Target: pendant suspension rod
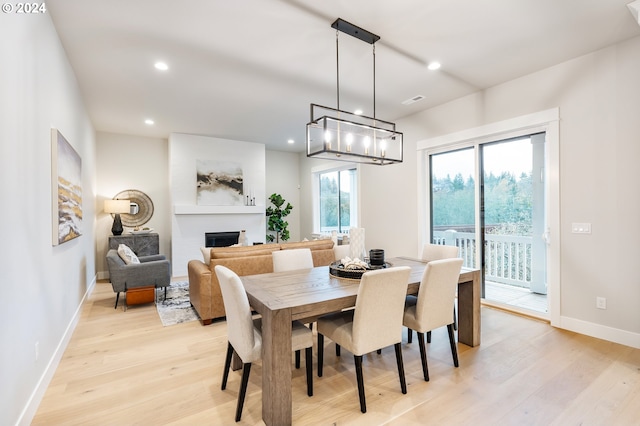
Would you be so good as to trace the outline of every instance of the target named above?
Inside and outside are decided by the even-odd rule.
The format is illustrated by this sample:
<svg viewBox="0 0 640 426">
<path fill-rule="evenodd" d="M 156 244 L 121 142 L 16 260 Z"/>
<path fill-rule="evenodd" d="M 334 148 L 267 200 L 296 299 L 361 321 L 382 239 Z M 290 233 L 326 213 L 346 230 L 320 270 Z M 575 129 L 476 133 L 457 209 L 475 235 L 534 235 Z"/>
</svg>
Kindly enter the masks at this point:
<svg viewBox="0 0 640 426">
<path fill-rule="evenodd" d="M 336 29 L 336 70 L 337 80 L 336 78 L 337 86 L 337 109 L 340 110 L 340 94 L 339 87 L 340 83 L 339 78 L 339 31 L 340 30 Z"/>
<path fill-rule="evenodd" d="M 373 117 L 375 121 L 376 115 L 376 71 L 375 50 L 375 43 L 372 44 L 373 50 Z"/>
</svg>

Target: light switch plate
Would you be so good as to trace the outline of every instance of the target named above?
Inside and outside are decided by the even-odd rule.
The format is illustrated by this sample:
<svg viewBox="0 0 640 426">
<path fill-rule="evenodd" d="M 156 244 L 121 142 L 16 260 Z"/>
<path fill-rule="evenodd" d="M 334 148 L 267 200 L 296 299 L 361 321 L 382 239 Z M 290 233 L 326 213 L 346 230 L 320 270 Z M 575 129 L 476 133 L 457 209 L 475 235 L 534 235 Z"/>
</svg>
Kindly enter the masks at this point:
<svg viewBox="0 0 640 426">
<path fill-rule="evenodd" d="M 589 234 L 591 234 L 591 223 L 572 223 L 572 233 Z"/>
</svg>

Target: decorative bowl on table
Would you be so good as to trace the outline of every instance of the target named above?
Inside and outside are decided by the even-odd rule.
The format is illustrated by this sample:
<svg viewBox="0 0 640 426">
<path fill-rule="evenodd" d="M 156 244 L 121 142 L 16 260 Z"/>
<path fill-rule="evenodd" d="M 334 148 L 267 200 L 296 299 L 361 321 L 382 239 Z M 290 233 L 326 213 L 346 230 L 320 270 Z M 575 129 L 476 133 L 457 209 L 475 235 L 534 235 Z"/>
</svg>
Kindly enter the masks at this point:
<svg viewBox="0 0 640 426">
<path fill-rule="evenodd" d="M 362 275 L 366 272 L 374 270 L 387 268 L 392 266 L 390 263 L 386 262 L 384 264 L 378 265 L 364 264 L 357 267 L 354 266 L 350 267 L 346 267 L 340 259 L 340 261 L 336 261 L 329 265 L 329 274 L 338 278 L 355 279 L 361 279 Z"/>
</svg>

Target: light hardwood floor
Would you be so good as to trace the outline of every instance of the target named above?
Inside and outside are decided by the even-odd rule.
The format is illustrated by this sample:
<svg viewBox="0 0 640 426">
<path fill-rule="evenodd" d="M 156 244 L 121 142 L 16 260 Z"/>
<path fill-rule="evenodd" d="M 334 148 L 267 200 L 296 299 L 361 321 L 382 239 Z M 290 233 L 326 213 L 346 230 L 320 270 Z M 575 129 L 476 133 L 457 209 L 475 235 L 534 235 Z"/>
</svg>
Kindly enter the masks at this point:
<svg viewBox="0 0 640 426">
<path fill-rule="evenodd" d="M 445 327 L 435 332 L 427 350 L 431 381 L 423 382 L 417 342 L 402 345 L 408 391 L 405 396 L 400 393 L 393 347 L 365 356 L 364 371 L 368 413 L 360 413 L 352 355 L 345 351 L 336 359 L 332 342 L 326 341 L 324 377 L 314 376 L 314 397 L 307 397 L 304 367 L 293 372 L 293 423 L 301 425 L 579 425 L 640 425 L 640 350 L 556 329 L 543 322 L 482 307 L 482 345 L 475 348 L 459 345 L 460 368 L 453 368 Z M 239 371 L 231 373 L 226 391 L 219 390 L 226 347 L 226 325 L 223 320 L 204 327 L 197 321 L 163 328 L 153 304 L 114 310 L 115 295 L 109 283 L 99 282 L 82 311 L 81 318 L 33 421 L 32 425 L 232 425 L 240 379 Z M 259 362 L 252 370 L 241 425 L 261 425 L 261 368 Z"/>
</svg>

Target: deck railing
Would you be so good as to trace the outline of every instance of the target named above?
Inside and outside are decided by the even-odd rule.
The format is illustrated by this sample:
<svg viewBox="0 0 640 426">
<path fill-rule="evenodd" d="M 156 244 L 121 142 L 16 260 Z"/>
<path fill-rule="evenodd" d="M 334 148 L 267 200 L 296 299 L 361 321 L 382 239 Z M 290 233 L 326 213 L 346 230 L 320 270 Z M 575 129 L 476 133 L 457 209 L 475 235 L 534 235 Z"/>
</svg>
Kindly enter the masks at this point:
<svg viewBox="0 0 640 426">
<path fill-rule="evenodd" d="M 526 288 L 530 288 L 531 280 L 531 250 L 532 238 L 523 236 L 486 234 L 485 239 L 485 280 Z M 460 248 L 460 256 L 464 259 L 464 267 L 476 268 L 476 241 L 474 233 L 451 230 L 433 232 L 433 244 L 455 245 Z"/>
</svg>

